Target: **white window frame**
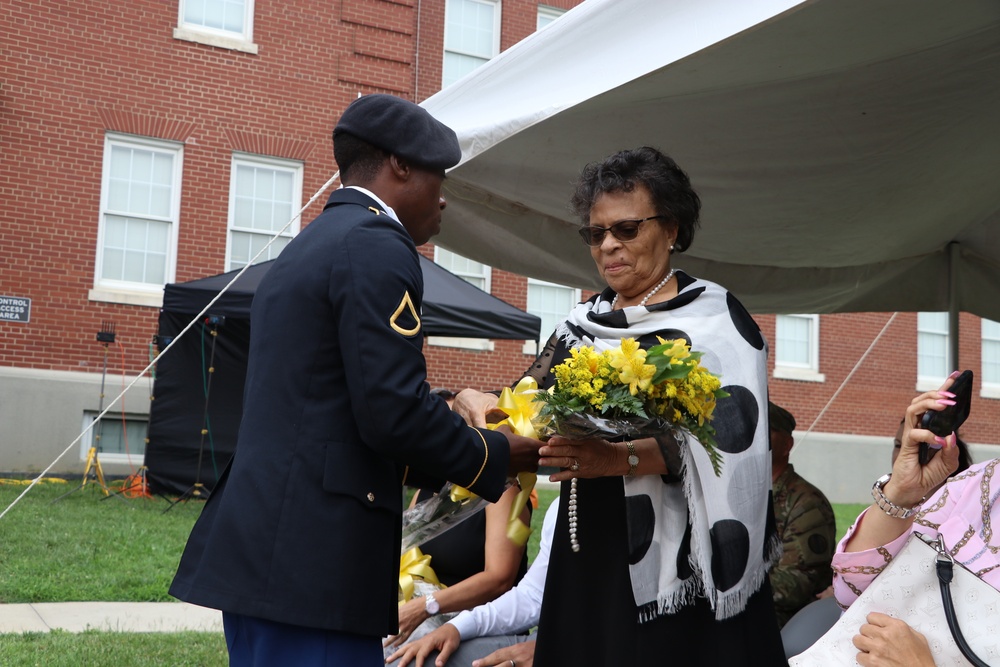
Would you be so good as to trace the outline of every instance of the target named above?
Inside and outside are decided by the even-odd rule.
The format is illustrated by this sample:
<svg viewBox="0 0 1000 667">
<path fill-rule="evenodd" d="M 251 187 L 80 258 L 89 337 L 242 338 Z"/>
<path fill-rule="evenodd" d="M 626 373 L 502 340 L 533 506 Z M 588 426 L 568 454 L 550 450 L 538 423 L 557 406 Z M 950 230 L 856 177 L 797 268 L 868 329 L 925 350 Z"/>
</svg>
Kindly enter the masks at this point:
<svg viewBox="0 0 1000 667">
<path fill-rule="evenodd" d="M 780 314 L 775 316 L 775 365 L 773 374 L 774 378 L 814 382 L 825 382 L 825 375 L 819 371 L 819 349 L 820 319 L 818 314 Z M 781 318 L 794 318 L 806 320 L 809 324 L 808 354 L 809 358 L 805 363 L 785 360 L 781 359 L 780 339 L 778 332 L 781 322 Z"/>
<path fill-rule="evenodd" d="M 560 284 L 545 281 L 528 277 L 527 282 L 527 302 L 529 306 L 526 310 L 531 314 L 541 317 L 543 321 L 538 340 L 526 340 L 523 346 L 522 353 L 536 357 L 552 332 L 554 328 L 546 326 L 543 316 L 549 313 L 541 313 L 531 310 L 530 305 L 530 295 L 532 286 L 559 288 L 569 291 L 571 304 L 575 305 L 581 300 L 582 294 L 580 289 Z"/>
<path fill-rule="evenodd" d="M 448 42 L 448 29 L 449 23 L 448 19 L 450 0 L 445 0 L 445 24 L 444 45 L 442 55 L 442 76 L 441 87 L 445 88 L 461 78 L 459 77 L 451 82 L 446 79 L 447 69 L 447 54 L 451 53 L 476 58 L 485 58 L 487 62 L 498 55 L 500 51 L 501 15 L 501 0 L 459 0 L 463 2 L 471 2 L 483 5 L 491 5 L 494 12 L 494 18 L 491 51 L 488 55 L 461 51 L 447 48 Z"/>
<path fill-rule="evenodd" d="M 492 280 L 492 267 L 478 261 L 483 270 L 481 274 L 475 274 L 468 272 L 454 270 L 448 259 L 452 256 L 464 259 L 470 259 L 456 253 L 435 246 L 434 261 L 450 272 L 471 283 L 468 278 L 482 278 L 484 282 L 483 291 L 490 293 Z M 447 337 L 427 336 L 428 345 L 480 351 L 493 351 L 495 347 L 493 340 L 482 338 Z"/>
<path fill-rule="evenodd" d="M 161 306 L 164 285 L 175 281 L 176 260 L 179 230 L 179 217 L 183 168 L 183 145 L 176 142 L 108 132 L 105 137 L 102 179 L 94 280 L 94 286 L 88 294 L 89 300 L 147 306 Z M 107 279 L 103 278 L 106 225 L 105 220 L 108 215 L 124 215 L 134 218 L 144 217 L 129 212 L 113 211 L 109 210 L 109 201 L 112 149 L 116 146 L 171 154 L 173 162 L 172 184 L 169 211 L 167 218 L 148 216 L 148 219 L 170 223 L 170 229 L 166 252 L 164 284 L 153 284 Z"/>
<path fill-rule="evenodd" d="M 297 215 L 302 206 L 303 163 L 299 161 L 238 152 L 234 152 L 231 159 L 230 172 L 230 186 L 227 225 L 227 243 L 225 261 L 226 272 L 243 267 L 232 267 L 233 233 L 238 232 L 266 236 L 270 239 L 277 232 L 268 232 L 247 228 L 236 228 L 235 221 L 237 186 L 237 172 L 240 165 L 270 169 L 290 173 L 293 179 L 292 191 L 292 214 L 296 216 L 291 225 L 280 234 L 284 238 L 292 239 L 300 232 L 301 220 Z M 265 261 L 269 258 L 265 255 L 258 262 Z M 283 226 L 289 221 L 277 221 Z"/>
<path fill-rule="evenodd" d="M 145 437 L 140 441 L 141 451 L 137 451 L 136 447 L 130 440 L 128 454 L 115 452 L 99 451 L 98 458 L 102 463 L 125 464 L 135 464 L 137 460 L 140 466 L 145 456 L 146 439 L 148 439 L 148 430 L 149 416 L 145 414 L 137 414 L 125 412 L 125 420 L 129 422 L 142 422 L 146 424 L 146 430 Z M 87 431 L 80 441 L 80 461 L 86 461 L 89 451 L 97 442 L 97 434 L 98 424 L 88 428 L 100 412 L 88 410 L 84 412 L 82 423 L 82 429 Z M 116 423 L 120 425 L 122 418 L 121 412 L 111 410 L 105 414 L 102 420 L 107 428 L 107 423 Z"/>
<path fill-rule="evenodd" d="M 983 317 L 981 320 L 981 360 L 985 360 L 986 343 L 994 343 L 1000 346 L 1000 322 L 989 320 Z M 980 395 L 985 398 L 1000 398 L 1000 381 L 988 381 L 985 369 L 985 363 L 982 361 L 981 376 L 982 380 L 981 384 Z"/>
<path fill-rule="evenodd" d="M 916 391 L 930 391 L 938 388 L 946 378 L 948 374 L 947 369 L 941 377 L 922 374 L 919 361 L 921 333 L 943 337 L 945 353 L 945 368 L 952 368 L 950 336 L 947 321 L 947 313 L 944 313 L 945 328 L 943 330 L 923 328 L 921 327 L 920 318 L 921 313 L 917 314 L 917 341 L 916 372 L 917 378 Z M 930 314 L 942 314 L 940 313 L 926 313 Z"/>
<path fill-rule="evenodd" d="M 257 45 L 253 43 L 253 21 L 255 0 L 245 0 L 244 17 L 243 24 L 244 28 L 241 33 L 190 23 L 185 20 L 187 2 L 200 2 L 204 0 L 178 0 L 178 22 L 172 36 L 176 39 L 204 44 L 221 48 L 257 54 L 259 50 Z"/>
<path fill-rule="evenodd" d="M 537 8 L 536 25 L 536 32 L 547 26 L 560 17 L 565 14 L 567 10 L 545 5 L 539 4 Z"/>
</svg>

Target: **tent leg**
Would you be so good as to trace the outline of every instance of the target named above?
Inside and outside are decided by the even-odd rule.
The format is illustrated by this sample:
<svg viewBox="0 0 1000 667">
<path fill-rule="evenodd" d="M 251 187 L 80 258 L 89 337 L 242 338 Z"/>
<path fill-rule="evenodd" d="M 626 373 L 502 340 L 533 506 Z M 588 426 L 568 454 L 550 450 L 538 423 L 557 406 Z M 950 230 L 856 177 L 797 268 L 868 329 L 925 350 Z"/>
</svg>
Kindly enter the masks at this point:
<svg viewBox="0 0 1000 667">
<path fill-rule="evenodd" d="M 959 354 L 959 292 L 958 288 L 959 246 L 958 242 L 951 242 L 948 246 L 949 278 L 949 338 L 951 369 L 956 370 L 961 369 Z"/>
</svg>

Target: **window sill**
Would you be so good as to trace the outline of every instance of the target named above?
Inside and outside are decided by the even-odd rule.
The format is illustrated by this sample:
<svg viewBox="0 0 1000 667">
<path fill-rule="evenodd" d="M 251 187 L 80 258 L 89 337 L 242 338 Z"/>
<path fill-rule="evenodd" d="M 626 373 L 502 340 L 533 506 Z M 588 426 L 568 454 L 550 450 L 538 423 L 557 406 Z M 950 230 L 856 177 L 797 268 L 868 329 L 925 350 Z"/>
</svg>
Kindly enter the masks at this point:
<svg viewBox="0 0 1000 667">
<path fill-rule="evenodd" d="M 936 390 L 941 386 L 946 378 L 936 378 L 918 377 L 915 389 L 919 392 L 924 392 Z"/>
<path fill-rule="evenodd" d="M 992 384 L 994 385 L 988 385 L 984 383 L 981 388 L 980 397 L 990 399 L 1000 399 L 1000 385 Z"/>
<path fill-rule="evenodd" d="M 88 291 L 88 299 L 92 301 L 114 303 L 139 306 L 162 307 L 163 297 L 162 292 L 157 293 L 129 292 L 98 288 L 95 288 Z"/>
<path fill-rule="evenodd" d="M 438 347 L 446 347 L 477 351 L 494 351 L 494 342 L 488 339 L 475 338 L 445 337 L 427 336 L 427 345 Z"/>
<path fill-rule="evenodd" d="M 777 379 L 781 379 L 822 383 L 826 381 L 825 374 L 812 369 L 783 366 L 775 366 L 772 376 Z"/>
<path fill-rule="evenodd" d="M 173 37 L 179 40 L 188 41 L 231 50 L 234 50 L 257 55 L 259 48 L 256 44 L 237 37 L 231 37 L 198 31 L 190 28 L 175 28 L 173 32 Z"/>
</svg>

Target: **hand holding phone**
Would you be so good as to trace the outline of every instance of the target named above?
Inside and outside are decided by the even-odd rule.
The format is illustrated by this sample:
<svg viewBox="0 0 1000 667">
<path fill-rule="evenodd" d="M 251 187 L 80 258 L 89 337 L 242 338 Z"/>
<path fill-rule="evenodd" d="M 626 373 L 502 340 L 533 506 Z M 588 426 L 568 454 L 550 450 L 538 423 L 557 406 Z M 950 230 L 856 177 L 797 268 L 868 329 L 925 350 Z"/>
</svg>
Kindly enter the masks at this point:
<svg viewBox="0 0 1000 667">
<path fill-rule="evenodd" d="M 920 427 L 927 430 L 941 437 L 946 437 L 957 431 L 970 415 L 974 374 L 971 370 L 964 370 L 955 380 L 949 389 L 951 393 L 955 394 L 954 405 L 947 406 L 942 410 L 929 410 L 922 415 Z M 921 465 L 926 465 L 933 457 L 937 450 L 932 448 L 926 443 L 920 443 L 919 454 L 919 461 Z"/>
</svg>

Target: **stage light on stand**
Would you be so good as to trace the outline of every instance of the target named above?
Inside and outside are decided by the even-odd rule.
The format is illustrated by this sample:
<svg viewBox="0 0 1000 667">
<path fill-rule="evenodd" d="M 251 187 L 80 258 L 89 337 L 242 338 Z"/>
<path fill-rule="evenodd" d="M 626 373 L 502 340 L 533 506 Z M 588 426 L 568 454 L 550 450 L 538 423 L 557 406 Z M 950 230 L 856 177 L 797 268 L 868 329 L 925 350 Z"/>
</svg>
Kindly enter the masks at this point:
<svg viewBox="0 0 1000 667">
<path fill-rule="evenodd" d="M 82 491 L 91 482 L 98 486 L 105 497 L 112 495 L 105 481 L 104 475 L 100 460 L 101 442 L 103 423 L 101 416 L 104 411 L 105 387 L 107 371 L 109 346 L 116 341 L 116 330 L 115 323 L 110 321 L 102 321 L 101 328 L 96 335 L 96 339 L 103 347 L 103 360 L 99 402 L 96 418 L 97 422 L 93 428 L 93 443 L 88 452 L 85 467 L 80 486 L 53 500 L 53 504 L 76 491 Z"/>
</svg>

